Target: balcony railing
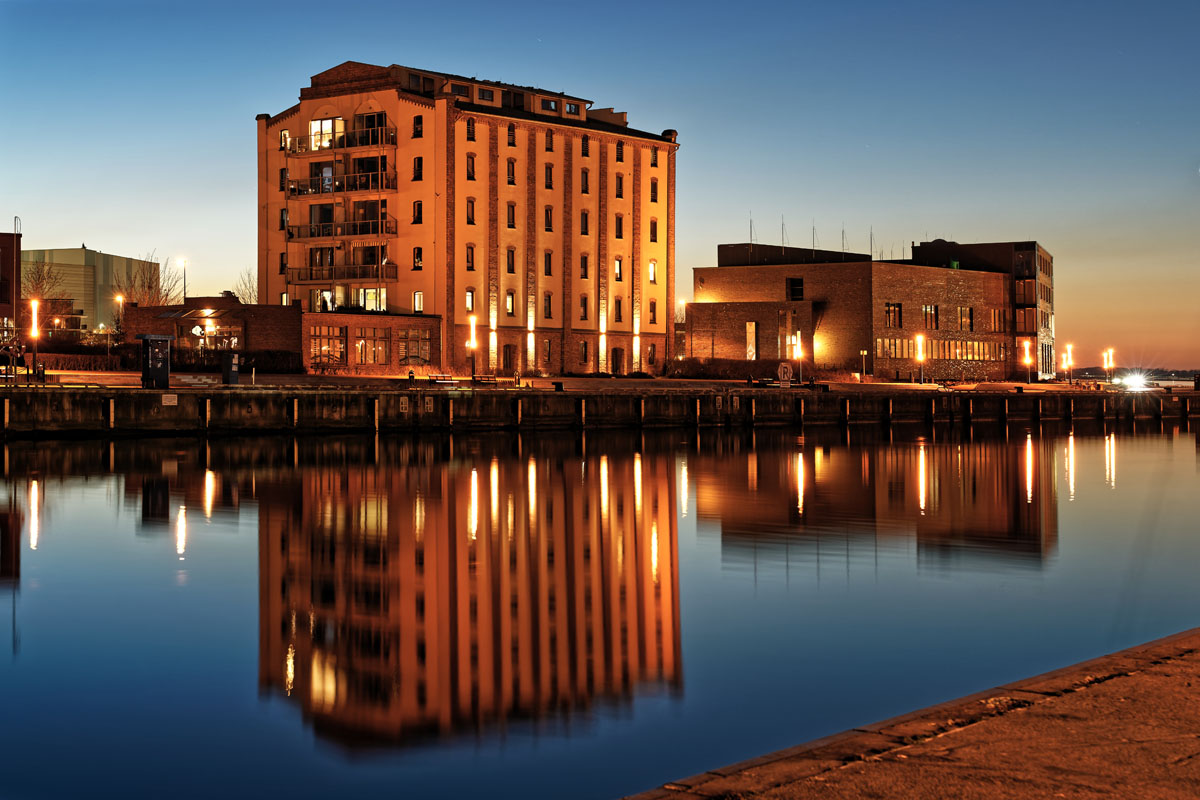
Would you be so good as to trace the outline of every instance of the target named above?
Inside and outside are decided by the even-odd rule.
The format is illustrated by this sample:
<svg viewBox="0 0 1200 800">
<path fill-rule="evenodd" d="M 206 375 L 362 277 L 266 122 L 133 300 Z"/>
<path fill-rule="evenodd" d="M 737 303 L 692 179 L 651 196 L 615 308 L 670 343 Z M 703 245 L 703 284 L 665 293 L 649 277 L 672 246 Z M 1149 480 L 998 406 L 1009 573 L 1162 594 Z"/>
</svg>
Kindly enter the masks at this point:
<svg viewBox="0 0 1200 800">
<path fill-rule="evenodd" d="M 289 154 L 298 155 L 331 150 L 365 147 L 396 146 L 396 129 L 392 127 L 378 127 L 359 130 L 342 131 L 334 134 L 322 134 L 302 135 L 289 139 L 286 148 Z"/>
<path fill-rule="evenodd" d="M 287 280 L 291 283 L 314 282 L 328 282 L 350 280 L 397 280 L 397 268 L 396 264 L 390 263 L 385 265 L 373 264 L 321 266 L 289 268 Z"/>
<path fill-rule="evenodd" d="M 340 192 L 396 190 L 397 180 L 395 172 L 370 172 L 339 175 L 321 176 L 299 179 L 288 179 L 288 193 L 293 196 L 301 196 Z"/>
<path fill-rule="evenodd" d="M 389 216 L 383 219 L 342 222 L 313 223 L 298 225 L 289 225 L 287 230 L 289 239 L 304 239 L 346 237 L 377 235 L 397 235 L 397 223 L 394 217 Z"/>
</svg>

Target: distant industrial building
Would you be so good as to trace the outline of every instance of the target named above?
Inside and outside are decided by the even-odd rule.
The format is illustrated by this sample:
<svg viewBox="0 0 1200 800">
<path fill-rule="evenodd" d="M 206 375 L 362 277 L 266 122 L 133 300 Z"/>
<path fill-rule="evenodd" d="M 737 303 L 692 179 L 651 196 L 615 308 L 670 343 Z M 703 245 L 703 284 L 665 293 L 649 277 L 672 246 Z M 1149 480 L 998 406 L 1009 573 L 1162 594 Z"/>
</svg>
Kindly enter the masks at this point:
<svg viewBox="0 0 1200 800">
<path fill-rule="evenodd" d="M 962 245 L 940 240 L 913 245 L 913 259 L 881 262 L 865 254 L 741 243 L 718 246 L 718 266 L 694 269 L 694 302 L 687 307 L 687 356 L 703 358 L 799 360 L 822 369 L 865 373 L 892 380 L 943 379 L 998 380 L 1026 376 L 1026 341 L 1031 362 L 1028 373 L 1049 379 L 1054 374 L 1052 257 L 1035 242 Z"/>
<path fill-rule="evenodd" d="M 81 246 L 77 248 L 21 250 L 21 266 L 23 271 L 40 264 L 46 264 L 58 277 L 57 298 L 38 298 L 44 301 L 56 301 L 55 315 L 64 318 L 62 328 L 92 330 L 114 327 L 119 310 L 116 298 L 122 285 L 129 285 L 139 273 L 157 276 L 159 265 L 145 260 L 109 254 Z"/>
</svg>

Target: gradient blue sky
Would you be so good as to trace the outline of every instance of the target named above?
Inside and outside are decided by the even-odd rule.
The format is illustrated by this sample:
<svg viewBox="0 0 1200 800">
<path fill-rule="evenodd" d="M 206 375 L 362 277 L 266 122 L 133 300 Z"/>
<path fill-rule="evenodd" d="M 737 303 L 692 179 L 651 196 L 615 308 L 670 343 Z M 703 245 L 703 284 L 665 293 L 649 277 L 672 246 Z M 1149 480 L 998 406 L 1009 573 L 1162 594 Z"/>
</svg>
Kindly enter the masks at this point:
<svg viewBox="0 0 1200 800">
<path fill-rule="evenodd" d="M 717 243 L 746 240 L 752 212 L 758 241 L 778 244 L 782 217 L 792 244 L 808 245 L 815 221 L 819 247 L 839 248 L 844 223 L 848 249 L 866 251 L 870 227 L 885 258 L 928 236 L 980 241 L 1037 239 L 1055 256 L 1058 340 L 1075 342 L 1079 363 L 1098 363 L 1101 347 L 1115 346 L 1121 365 L 1200 367 L 1200 50 L 1200 4 L 1193 2 L 825 3 L 527 3 L 89 2 L 0 0 L 0 188 L 0 221 L 21 215 L 27 248 L 87 246 L 122 255 L 188 256 L 190 293 L 216 293 L 256 260 L 255 114 L 288 108 L 311 75 L 345 60 L 408 65 L 564 90 L 627 111 L 633 127 L 679 130 L 677 249 L 680 283 L 690 295 L 691 266 L 713 264 Z"/>
</svg>

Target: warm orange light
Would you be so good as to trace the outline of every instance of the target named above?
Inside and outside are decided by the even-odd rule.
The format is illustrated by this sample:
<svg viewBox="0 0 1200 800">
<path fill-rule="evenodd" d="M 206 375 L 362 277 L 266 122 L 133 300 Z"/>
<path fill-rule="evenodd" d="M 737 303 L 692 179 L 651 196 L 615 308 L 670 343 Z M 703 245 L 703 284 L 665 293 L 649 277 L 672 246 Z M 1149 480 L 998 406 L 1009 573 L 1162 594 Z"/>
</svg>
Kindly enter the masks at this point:
<svg viewBox="0 0 1200 800">
<path fill-rule="evenodd" d="M 925 351 L 925 337 L 921 334 L 917 334 L 915 338 L 916 346 L 916 360 L 919 362 L 926 360 Z"/>
<path fill-rule="evenodd" d="M 1073 366 L 1073 344 L 1067 344 L 1066 347 L 1065 362 L 1067 367 L 1069 368 Z"/>
<path fill-rule="evenodd" d="M 467 343 L 468 348 L 474 350 L 477 346 L 476 330 L 477 326 L 477 316 L 473 314 L 469 316 L 469 339 Z"/>
<path fill-rule="evenodd" d="M 30 334 L 31 338 L 37 339 L 40 334 L 38 318 L 39 300 L 35 299 L 30 300 L 31 312 L 31 317 L 32 321 Z"/>
<path fill-rule="evenodd" d="M 1032 364 L 1032 359 L 1030 351 L 1031 345 L 1031 341 L 1027 339 L 1023 341 L 1024 353 L 1023 363 L 1028 367 Z"/>
</svg>

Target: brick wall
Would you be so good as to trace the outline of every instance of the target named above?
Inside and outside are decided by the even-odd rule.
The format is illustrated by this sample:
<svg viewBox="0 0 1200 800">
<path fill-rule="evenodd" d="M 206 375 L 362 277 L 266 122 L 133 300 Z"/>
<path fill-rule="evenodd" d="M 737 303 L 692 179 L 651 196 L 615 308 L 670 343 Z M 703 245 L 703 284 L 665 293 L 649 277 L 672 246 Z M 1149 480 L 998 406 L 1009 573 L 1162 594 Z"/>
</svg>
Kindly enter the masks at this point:
<svg viewBox="0 0 1200 800">
<path fill-rule="evenodd" d="M 442 355 L 440 345 L 441 321 L 437 316 L 304 312 L 300 321 L 301 350 L 306 371 L 343 374 L 382 375 L 404 375 L 411 369 L 419 374 L 442 371 Z M 314 358 L 314 328 L 334 329 L 334 336 L 342 338 L 346 358 L 341 364 Z M 359 362 L 371 360 L 360 355 L 358 330 L 374 329 L 379 337 L 387 342 L 386 362 L 377 364 Z M 418 347 L 423 342 L 428 342 L 428 359 Z M 482 349 L 479 363 L 486 365 L 486 349 Z M 362 337 L 365 349 L 368 337 Z M 427 337 L 411 334 L 426 333 Z M 483 344 L 486 348 L 486 332 Z"/>
</svg>

